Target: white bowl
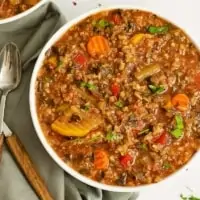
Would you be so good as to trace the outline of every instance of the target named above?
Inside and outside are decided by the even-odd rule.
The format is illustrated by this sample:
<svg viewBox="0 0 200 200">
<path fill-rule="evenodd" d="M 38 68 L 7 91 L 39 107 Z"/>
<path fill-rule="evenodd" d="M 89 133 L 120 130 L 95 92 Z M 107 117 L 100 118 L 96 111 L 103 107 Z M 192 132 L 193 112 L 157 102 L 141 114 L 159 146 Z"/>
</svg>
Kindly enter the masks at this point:
<svg viewBox="0 0 200 200">
<path fill-rule="evenodd" d="M 0 25 L 3 24 L 5 24 L 16 21 L 28 15 L 36 10 L 41 6 L 50 0 L 42 0 L 35 5 L 29 9 L 23 12 L 8 18 L 2 19 L 0 19 Z"/>
<path fill-rule="evenodd" d="M 90 11 L 74 19 L 67 23 L 57 31 L 47 43 L 44 47 L 38 58 L 33 71 L 31 80 L 30 85 L 30 91 L 29 96 L 30 110 L 33 123 L 34 127 L 39 138 L 46 150 L 58 165 L 68 173 L 79 180 L 91 186 L 105 190 L 119 192 L 137 192 L 151 187 L 155 187 L 160 184 L 172 183 L 173 179 L 175 178 L 189 166 L 197 155 L 197 152 L 190 161 L 180 169 L 160 182 L 158 183 L 139 186 L 115 186 L 103 184 L 96 181 L 90 179 L 82 175 L 70 167 L 60 158 L 49 144 L 42 131 L 37 115 L 36 105 L 35 90 L 35 86 L 37 78 L 38 72 L 42 65 L 45 58 L 45 54 L 48 49 L 57 41 L 58 41 L 69 28 L 91 15 L 95 14 L 99 12 L 114 9 L 137 9 L 152 12 L 151 10 L 140 7 L 136 7 L 132 5 L 118 5 L 116 6 L 100 8 Z M 158 13 L 153 12 L 162 18 L 166 20 L 170 22 L 172 21 L 164 18 Z M 178 26 L 176 23 L 172 22 L 174 24 Z"/>
</svg>

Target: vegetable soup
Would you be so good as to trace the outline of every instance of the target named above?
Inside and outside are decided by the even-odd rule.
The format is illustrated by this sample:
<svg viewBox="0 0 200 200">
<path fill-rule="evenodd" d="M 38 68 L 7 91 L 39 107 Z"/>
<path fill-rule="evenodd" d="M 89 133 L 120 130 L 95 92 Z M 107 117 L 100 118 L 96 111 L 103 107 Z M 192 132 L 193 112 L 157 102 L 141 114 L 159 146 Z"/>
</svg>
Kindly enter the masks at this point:
<svg viewBox="0 0 200 200">
<path fill-rule="evenodd" d="M 98 13 L 85 19 L 69 29 L 46 53 L 46 57 L 37 77 L 36 88 L 37 111 L 40 124 L 46 138 L 55 151 L 66 164 L 85 176 L 102 183 L 111 185 L 134 186 L 158 182 L 171 174 L 187 163 L 198 149 L 200 140 L 200 58 L 198 49 L 181 29 L 151 13 L 138 10 L 122 10 L 118 9 Z"/>
<path fill-rule="evenodd" d="M 16 15 L 27 10 L 39 2 L 41 0 L 0 0 L 0 19 L 8 18 Z"/>
</svg>

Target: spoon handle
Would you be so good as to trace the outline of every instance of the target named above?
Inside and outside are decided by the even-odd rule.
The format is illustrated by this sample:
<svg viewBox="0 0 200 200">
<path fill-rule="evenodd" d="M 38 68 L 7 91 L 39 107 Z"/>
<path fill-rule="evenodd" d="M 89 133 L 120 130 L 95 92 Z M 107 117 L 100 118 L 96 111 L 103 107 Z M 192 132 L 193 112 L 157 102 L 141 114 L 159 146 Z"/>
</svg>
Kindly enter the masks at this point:
<svg viewBox="0 0 200 200">
<path fill-rule="evenodd" d="M 3 134 L 2 134 L 0 134 L 0 163 L 1 161 L 3 148 L 4 136 Z"/>
<path fill-rule="evenodd" d="M 35 191 L 38 196 L 41 200 L 53 200 L 53 199 L 46 186 L 44 182 L 35 168 L 34 165 L 29 156 L 20 140 L 17 136 L 16 134 L 12 134 L 11 136 L 5 137 L 6 142 L 8 146 L 16 160 L 27 179 Z"/>
<path fill-rule="evenodd" d="M 4 92 L 2 95 L 0 105 L 0 162 L 1 162 L 3 147 L 4 138 L 3 127 L 3 121 L 4 115 L 5 105 L 7 93 Z"/>
<path fill-rule="evenodd" d="M 1 99 L 0 106 L 0 134 L 2 134 L 3 130 L 3 122 L 4 116 L 5 106 L 7 94 L 6 92 L 3 92 Z"/>
</svg>

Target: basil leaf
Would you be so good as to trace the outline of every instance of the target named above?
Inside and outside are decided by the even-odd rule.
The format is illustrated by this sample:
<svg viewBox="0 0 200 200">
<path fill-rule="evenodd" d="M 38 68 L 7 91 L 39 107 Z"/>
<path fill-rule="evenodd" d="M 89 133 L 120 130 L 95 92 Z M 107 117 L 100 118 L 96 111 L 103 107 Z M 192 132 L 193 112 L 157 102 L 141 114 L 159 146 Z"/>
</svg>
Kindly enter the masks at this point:
<svg viewBox="0 0 200 200">
<path fill-rule="evenodd" d="M 180 138 L 183 134 L 183 130 L 181 129 L 173 129 L 175 130 L 171 131 L 171 133 L 176 139 Z"/>
<path fill-rule="evenodd" d="M 176 128 L 179 129 L 184 129 L 184 125 L 182 116 L 181 115 L 177 115 L 175 116 L 176 124 Z"/>
<path fill-rule="evenodd" d="M 163 34 L 168 32 L 169 30 L 169 26 L 165 25 L 167 26 L 157 26 L 159 27 L 155 26 L 149 26 L 148 28 L 148 32 L 154 34 Z"/>
</svg>

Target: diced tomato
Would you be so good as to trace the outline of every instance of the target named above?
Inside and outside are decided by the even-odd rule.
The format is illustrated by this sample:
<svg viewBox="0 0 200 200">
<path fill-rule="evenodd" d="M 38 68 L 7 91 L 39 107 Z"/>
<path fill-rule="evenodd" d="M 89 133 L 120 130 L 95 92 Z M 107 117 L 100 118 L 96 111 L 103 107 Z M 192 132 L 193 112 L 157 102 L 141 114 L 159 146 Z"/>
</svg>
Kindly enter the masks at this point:
<svg viewBox="0 0 200 200">
<path fill-rule="evenodd" d="M 200 88 L 200 73 L 198 73 L 195 77 L 195 79 L 194 80 L 196 85 L 199 90 Z"/>
<path fill-rule="evenodd" d="M 168 133 L 167 132 L 163 132 L 160 137 L 159 137 L 155 139 L 155 143 L 160 143 L 158 144 L 166 145 L 168 141 L 169 137 Z"/>
<path fill-rule="evenodd" d="M 130 164 L 133 160 L 132 156 L 128 154 L 125 155 L 120 157 L 120 162 L 123 167 L 126 168 L 129 166 L 127 165 L 131 165 Z"/>
<path fill-rule="evenodd" d="M 85 66 L 87 62 L 87 58 L 81 53 L 77 53 L 74 57 L 74 62 L 79 65 L 81 66 Z"/>
<path fill-rule="evenodd" d="M 118 84 L 117 83 L 113 83 L 115 84 L 112 84 L 111 89 L 113 95 L 117 97 L 118 96 L 120 92 L 120 88 Z"/>
<path fill-rule="evenodd" d="M 117 25 L 119 25 L 120 24 L 122 20 L 120 15 L 118 14 L 113 14 L 112 19 L 113 22 Z"/>
</svg>

